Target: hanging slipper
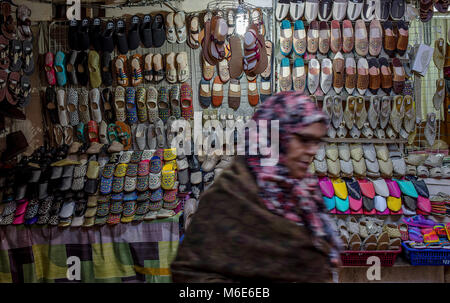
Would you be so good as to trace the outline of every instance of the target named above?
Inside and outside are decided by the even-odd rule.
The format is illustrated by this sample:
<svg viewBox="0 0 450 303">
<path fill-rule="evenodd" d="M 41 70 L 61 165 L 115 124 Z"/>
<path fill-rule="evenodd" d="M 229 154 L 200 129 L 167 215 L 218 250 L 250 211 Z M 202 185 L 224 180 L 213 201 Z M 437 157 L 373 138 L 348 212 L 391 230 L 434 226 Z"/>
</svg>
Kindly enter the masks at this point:
<svg viewBox="0 0 450 303">
<path fill-rule="evenodd" d="M 101 85 L 102 81 L 101 82 L 100 63 L 100 57 L 98 53 L 94 50 L 90 50 L 88 55 L 88 59 L 89 71 L 90 72 L 89 77 L 91 87 L 96 88 L 97 88 Z"/>
<path fill-rule="evenodd" d="M 266 50 L 268 58 L 268 64 L 266 68 L 262 74 L 261 72 L 261 79 L 264 80 L 270 81 L 272 72 L 272 60 L 273 44 L 271 41 L 267 40 L 265 42 Z"/>
<path fill-rule="evenodd" d="M 143 17 L 142 23 L 141 21 L 139 28 L 140 39 L 142 43 L 145 48 L 149 48 L 153 46 L 152 39 L 152 19 L 151 15 L 147 14 Z"/>
<path fill-rule="evenodd" d="M 194 117 L 193 116 L 193 110 L 192 97 L 193 95 L 192 90 L 189 84 L 184 82 L 181 86 L 181 98 L 180 100 L 182 113 L 182 117 L 187 120 Z"/>
<path fill-rule="evenodd" d="M 287 91 L 291 90 L 292 86 L 292 81 L 290 63 L 288 58 L 283 58 L 281 61 L 281 69 L 280 73 L 279 84 L 281 91 Z"/>
<path fill-rule="evenodd" d="M 79 96 L 79 102 L 78 112 L 80 121 L 86 124 L 91 120 L 90 116 L 89 105 L 89 95 L 87 90 L 83 88 L 80 93 Z"/>
<path fill-rule="evenodd" d="M 142 56 L 139 54 L 134 54 L 132 57 L 131 63 L 132 75 L 132 86 L 137 86 L 141 84 L 143 80 L 142 70 L 141 66 L 141 62 Z"/>
<path fill-rule="evenodd" d="M 23 42 L 22 52 L 23 50 L 22 57 L 23 55 L 22 62 L 22 67 L 24 74 L 29 76 L 34 73 L 34 66 L 33 49 L 32 42 L 28 40 L 27 40 Z"/>
<path fill-rule="evenodd" d="M 374 19 L 375 20 L 372 20 L 370 24 L 369 37 L 369 54 L 372 56 L 376 57 L 380 54 L 382 46 L 382 29 L 381 25 L 379 21 Z"/>
<path fill-rule="evenodd" d="M 357 54 L 363 57 L 364 57 L 368 54 L 369 48 L 368 41 L 368 37 L 365 22 L 360 19 L 356 21 L 355 28 L 355 49 Z"/>
<path fill-rule="evenodd" d="M 169 93 L 167 88 L 165 87 L 160 87 L 158 91 L 158 102 L 159 118 L 165 123 L 168 119 L 170 115 L 169 100 Z"/>
<path fill-rule="evenodd" d="M 255 8 L 254 10 L 253 8 L 250 14 L 251 24 L 255 24 L 256 25 L 258 29 L 258 33 L 262 36 L 265 36 L 266 32 L 266 31 L 263 18 L 263 13 L 261 9 L 262 8 Z"/>
<path fill-rule="evenodd" d="M 175 43 L 177 39 L 174 21 L 175 13 L 171 12 L 166 16 L 165 20 L 165 24 L 166 38 L 169 43 Z"/>
<path fill-rule="evenodd" d="M 165 75 L 165 74 L 162 55 L 158 53 L 158 54 L 153 55 L 153 79 L 155 83 L 159 83 L 164 79 Z"/>
<path fill-rule="evenodd" d="M 54 57 L 53 53 L 49 52 L 47 52 L 45 58 L 45 67 L 48 84 L 51 85 L 51 86 L 56 84 L 56 77 L 54 69 Z"/>
<path fill-rule="evenodd" d="M 90 41 L 92 45 L 97 52 L 99 52 L 102 50 L 101 39 L 101 30 L 102 26 L 100 18 L 95 18 L 93 21 L 89 30 L 90 36 Z"/>
<path fill-rule="evenodd" d="M 209 46 L 207 50 L 209 56 L 215 64 L 219 61 L 225 58 L 225 41 L 228 31 L 228 27 L 226 21 L 222 18 L 218 16 L 214 16 L 211 21 L 211 37 L 209 41 Z M 250 25 L 255 27 L 255 30 L 257 30 L 256 26 Z"/>
<path fill-rule="evenodd" d="M 229 63 L 230 77 L 233 79 L 239 79 L 243 71 L 243 57 L 241 43 L 241 39 L 237 36 L 233 36 L 229 38 L 231 53 L 231 58 Z M 213 76 L 213 70 L 208 71 L 203 73 L 206 80 L 211 80 Z M 204 56 L 204 62 L 211 66 Z M 204 72 L 205 70 L 205 65 L 204 63 L 203 68 Z"/>
<path fill-rule="evenodd" d="M 89 77 L 88 70 L 89 72 L 88 65 L 88 56 L 86 52 L 85 51 L 81 51 L 77 56 L 75 63 L 76 69 L 76 75 L 78 82 L 81 86 L 87 86 L 87 85 L 89 81 Z"/>
<path fill-rule="evenodd" d="M 130 27 L 127 34 L 128 38 L 127 37 L 128 46 L 129 50 L 136 50 L 139 46 L 141 41 L 140 40 L 139 30 L 141 21 L 139 16 L 135 15 L 131 18 Z"/>
<path fill-rule="evenodd" d="M 391 68 L 387 59 L 388 58 L 383 57 L 378 60 L 380 65 L 381 79 L 381 89 L 389 95 L 392 89 L 392 73 Z"/>
<path fill-rule="evenodd" d="M 408 25 L 403 21 L 398 21 L 397 25 L 398 31 L 398 37 L 396 50 L 399 55 L 402 56 L 404 55 L 407 49 L 408 45 L 409 34 L 408 33 Z"/>
<path fill-rule="evenodd" d="M 89 142 L 99 142 L 98 123 L 92 120 L 88 122 L 88 134 Z"/>
<path fill-rule="evenodd" d="M 115 64 L 116 73 L 117 81 L 120 86 L 124 87 L 128 86 L 129 80 L 128 82 L 127 69 L 127 57 L 123 55 L 119 55 L 116 59 Z"/>
<path fill-rule="evenodd" d="M 115 30 L 115 25 L 113 21 L 108 21 L 106 24 L 105 28 L 101 35 L 100 39 L 101 47 L 102 51 L 112 53 L 114 50 L 115 46 L 115 42 L 113 37 Z M 69 42 L 70 40 L 70 35 L 69 37 Z"/>
<path fill-rule="evenodd" d="M 10 71 L 15 72 L 16 72 L 20 71 L 23 62 L 22 61 L 22 43 L 18 40 L 10 40 L 9 45 L 9 56 L 10 62 L 9 67 Z"/>
<path fill-rule="evenodd" d="M 209 107 L 211 104 L 212 99 L 212 95 L 210 87 L 210 82 L 202 78 L 200 82 L 200 86 L 199 99 L 200 104 L 205 108 Z"/>
<path fill-rule="evenodd" d="M 319 4 L 319 10 L 318 17 L 320 21 L 328 21 L 331 19 L 333 11 L 333 1 L 331 0 L 321 0 Z"/>
<path fill-rule="evenodd" d="M 288 20 L 283 20 L 281 23 L 280 47 L 281 53 L 285 56 L 289 56 L 292 51 L 293 41 L 293 34 L 291 24 Z M 301 24 L 296 22 L 297 27 L 299 27 L 297 34 L 299 40 L 301 35 L 300 30 Z"/>
<path fill-rule="evenodd" d="M 375 16 L 377 20 L 384 21 L 386 21 L 389 17 L 390 12 L 391 14 L 391 8 L 392 0 L 380 0 L 376 2 L 375 12 Z"/>
<path fill-rule="evenodd" d="M 123 145 L 123 150 L 128 151 L 131 147 L 132 142 L 131 135 L 131 130 L 129 126 L 123 122 L 119 121 L 115 122 L 116 127 L 117 135 L 120 141 Z"/>
<path fill-rule="evenodd" d="M 158 108 L 157 104 L 158 92 L 154 87 L 149 87 L 147 90 L 147 98 L 146 104 L 148 116 L 148 119 L 150 123 L 154 123 L 158 117 Z"/>
<path fill-rule="evenodd" d="M 102 112 L 100 106 L 100 93 L 98 88 L 94 88 L 90 90 L 89 94 L 90 104 L 90 108 L 92 120 L 97 121 L 95 122 L 100 123 L 102 120 Z"/>
<path fill-rule="evenodd" d="M 188 60 L 188 57 L 186 52 L 181 52 L 177 54 L 176 60 L 177 66 L 177 70 L 178 82 L 182 83 L 187 81 L 189 79 L 190 75 Z"/>
<path fill-rule="evenodd" d="M 341 52 L 338 52 L 335 56 L 333 60 L 333 87 L 336 93 L 340 94 L 344 86 L 344 75 L 345 63 L 344 58 Z"/>
<path fill-rule="evenodd" d="M 89 31 L 90 25 L 90 21 L 88 18 L 84 18 L 81 22 L 80 26 L 79 26 L 77 34 L 79 36 L 77 37 L 78 41 L 79 49 L 77 50 L 85 51 L 89 49 L 90 45 Z"/>
<path fill-rule="evenodd" d="M 66 64 L 65 55 L 62 51 L 58 51 L 55 58 L 55 68 L 57 81 L 59 86 L 63 86 L 67 83 L 67 79 L 65 66 Z"/>
<path fill-rule="evenodd" d="M 79 121 L 78 104 L 78 95 L 75 89 L 71 88 L 68 92 L 68 101 L 67 103 L 70 125 L 75 126 L 79 125 L 80 119 Z"/>
<path fill-rule="evenodd" d="M 309 26 L 309 28 L 307 34 L 307 49 L 308 53 L 314 54 L 317 52 L 319 44 L 319 29 L 320 31 L 319 23 L 316 21 L 312 21 Z"/>
<path fill-rule="evenodd" d="M 69 83 L 73 85 L 78 85 L 78 82 L 76 70 L 76 60 L 78 55 L 78 51 L 72 51 L 67 62 L 66 67 Z"/>
<path fill-rule="evenodd" d="M 364 58 L 359 58 L 357 66 L 358 70 L 357 81 L 357 86 L 358 92 L 362 95 L 364 95 L 366 91 L 369 86 L 369 82 L 370 78 L 369 73 L 369 66 L 367 60 Z"/>
<path fill-rule="evenodd" d="M 136 105 L 139 122 L 143 123 L 147 122 L 148 117 L 146 103 L 146 92 L 145 88 L 142 87 L 137 89 L 136 96 Z"/>
<path fill-rule="evenodd" d="M 176 39 L 177 43 L 185 43 L 187 39 L 187 33 L 185 21 L 185 13 L 182 11 L 180 11 L 175 14 L 174 18 L 174 22 L 176 30 Z"/>
<path fill-rule="evenodd" d="M 306 83 L 306 74 L 304 64 L 304 62 L 302 58 L 297 58 L 294 62 L 293 71 L 293 89 L 298 92 L 303 93 L 305 89 Z"/>
<path fill-rule="evenodd" d="M 31 100 L 31 81 L 29 77 L 25 75 L 24 74 L 21 78 L 20 83 L 20 87 L 19 100 L 18 105 L 21 107 L 25 107 L 28 105 Z"/>
<path fill-rule="evenodd" d="M 406 8 L 406 1 L 404 0 L 392 0 L 390 15 L 393 20 L 400 20 L 405 16 Z"/>
<path fill-rule="evenodd" d="M 151 29 L 152 29 L 152 41 L 153 47 L 154 47 L 158 48 L 162 46 L 166 40 L 165 28 L 164 23 L 164 18 L 162 14 L 159 14 L 154 17 Z"/>
<path fill-rule="evenodd" d="M 228 103 L 229 107 L 235 110 L 239 109 L 241 97 L 241 88 L 239 80 L 235 79 L 231 79 L 230 82 L 228 94 Z"/>
<path fill-rule="evenodd" d="M 397 39 L 395 34 L 394 31 L 393 26 L 391 21 L 387 21 L 383 23 L 384 33 L 384 40 L 383 38 L 384 46 L 384 50 L 392 59 L 395 55 L 396 47 L 397 43 Z"/>
<path fill-rule="evenodd" d="M 248 83 L 248 101 L 251 106 L 257 106 L 259 102 L 259 96 L 256 79 Z"/>
<path fill-rule="evenodd" d="M 361 17 L 364 22 L 369 22 L 375 18 L 376 2 L 375 0 L 364 0 L 364 4 L 362 10 Z"/>
<path fill-rule="evenodd" d="M 221 106 L 223 99 L 223 84 L 219 76 L 216 76 L 213 82 L 212 91 L 212 102 L 213 106 L 217 107 Z"/>
<path fill-rule="evenodd" d="M 5 99 L 7 90 L 7 84 L 8 74 L 5 70 L 1 70 L 0 68 L 0 103 Z M 47 90 L 51 89 L 52 88 L 48 87 Z"/>
<path fill-rule="evenodd" d="M 106 86 L 111 86 L 113 82 L 112 75 L 112 66 L 111 53 L 110 53 L 106 51 L 102 53 L 101 58 L 101 80 L 105 87 Z"/>
<path fill-rule="evenodd" d="M 197 49 L 200 47 L 199 36 L 200 31 L 199 20 L 197 16 L 195 16 L 190 19 L 189 24 L 189 38 L 187 39 L 187 43 L 189 47 L 193 49 Z M 229 33 L 230 31 L 230 24 L 229 26 Z"/>
<path fill-rule="evenodd" d="M 134 88 L 130 87 L 129 87 L 127 88 L 126 89 L 126 100 L 127 116 L 127 120 L 129 124 L 135 124 L 138 122 L 136 106 L 135 102 L 136 92 Z"/>
<path fill-rule="evenodd" d="M 129 48 L 126 33 L 126 25 L 124 20 L 123 19 L 119 19 L 116 24 L 115 29 L 115 34 L 114 32 L 116 42 L 117 44 L 117 49 L 121 55 L 124 55 L 128 53 Z"/>
<path fill-rule="evenodd" d="M 380 69 L 379 68 L 380 66 L 378 61 L 376 58 L 372 58 L 368 60 L 369 68 L 369 89 L 372 94 L 376 95 L 381 83 Z"/>
<path fill-rule="evenodd" d="M 112 123 L 110 125 L 109 123 L 107 130 L 108 140 L 110 144 L 115 141 L 118 141 L 119 139 L 116 130 L 116 125 Z"/>
<path fill-rule="evenodd" d="M 405 86 L 405 81 L 406 77 L 405 72 L 403 66 L 401 62 L 398 58 L 394 58 L 392 61 L 394 77 L 393 75 L 393 87 L 394 93 L 398 94 L 402 94 Z"/>
<path fill-rule="evenodd" d="M 144 77 L 147 82 L 152 82 L 153 78 L 153 67 L 152 69 L 153 64 L 152 63 L 153 59 L 153 55 L 154 54 L 150 53 L 146 55 L 144 61 L 144 69 L 143 73 Z"/>
<path fill-rule="evenodd" d="M 308 73 L 307 84 L 309 92 L 313 95 L 316 91 L 319 86 L 320 74 L 320 70 L 321 70 L 319 61 L 316 59 L 312 59 L 309 61 L 308 68 Z"/>
<path fill-rule="evenodd" d="M 343 39 L 343 52 L 348 53 L 352 52 L 354 45 L 354 35 L 353 26 L 350 20 L 344 20 L 343 25 L 342 33 Z"/>
<path fill-rule="evenodd" d="M 265 49 L 265 42 L 264 37 L 258 34 L 257 29 L 255 25 L 250 25 L 248 30 L 244 36 L 244 70 L 248 76 L 254 76 L 262 73 L 266 69 L 268 62 L 267 53 Z"/>
<path fill-rule="evenodd" d="M 325 21 L 321 21 L 319 27 L 319 51 L 323 54 L 327 55 L 330 48 L 330 30 L 327 22 Z"/>
<path fill-rule="evenodd" d="M 7 2 L 2 2 L 1 6 L 2 18 L 3 21 L 1 27 L 1 31 L 4 36 L 9 40 L 17 39 L 16 38 L 16 32 L 17 30 L 14 18 L 11 13 L 11 4 Z"/>
<path fill-rule="evenodd" d="M 342 36 L 340 28 L 340 24 L 339 21 L 335 20 L 334 19 L 331 23 L 331 40 L 330 47 L 333 52 L 336 53 L 342 50 Z"/>
<path fill-rule="evenodd" d="M 181 117 L 180 98 L 180 88 L 176 85 L 174 85 L 170 88 L 169 93 L 170 101 L 171 113 L 175 118 L 180 119 Z"/>
<path fill-rule="evenodd" d="M 8 78 L 8 83 L 7 100 L 10 104 L 15 105 L 16 105 L 18 101 L 17 97 L 19 96 L 20 90 L 20 80 L 21 78 L 20 73 L 16 72 L 10 72 Z"/>
<path fill-rule="evenodd" d="M 123 122 L 126 120 L 126 116 L 125 107 L 126 109 L 125 102 L 125 89 L 122 87 L 116 87 L 115 91 L 114 108 L 117 120 Z"/>
</svg>

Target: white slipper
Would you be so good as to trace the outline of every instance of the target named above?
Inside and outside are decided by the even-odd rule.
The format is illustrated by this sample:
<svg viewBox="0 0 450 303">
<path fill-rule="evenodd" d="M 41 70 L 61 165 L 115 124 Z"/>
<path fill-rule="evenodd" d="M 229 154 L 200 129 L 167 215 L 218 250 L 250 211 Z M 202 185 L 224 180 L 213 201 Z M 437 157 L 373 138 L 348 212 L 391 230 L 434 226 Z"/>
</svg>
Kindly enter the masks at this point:
<svg viewBox="0 0 450 303">
<path fill-rule="evenodd" d="M 310 22 L 317 19 L 319 8 L 319 0 L 306 0 L 305 10 L 304 14 L 307 21 Z"/>
<path fill-rule="evenodd" d="M 292 20 L 296 21 L 302 18 L 304 14 L 305 4 L 305 0 L 290 0 L 290 7 L 289 12 Z"/>
<path fill-rule="evenodd" d="M 308 82 L 307 80 L 308 89 L 310 92 L 310 94 L 314 94 L 316 91 L 319 85 L 320 75 L 320 64 L 318 60 L 316 59 L 312 59 L 309 61 L 308 68 Z M 331 65 L 331 60 L 330 63 Z"/>
<path fill-rule="evenodd" d="M 177 37 L 175 28 L 174 19 L 175 13 L 171 12 L 166 16 L 165 20 L 166 36 L 166 40 L 170 43 L 174 43 L 177 41 Z"/>
<path fill-rule="evenodd" d="M 378 124 L 379 119 L 380 103 L 380 98 L 377 96 L 372 96 L 370 100 L 370 104 L 368 114 L 368 118 L 369 124 L 372 129 L 376 129 Z"/>
<path fill-rule="evenodd" d="M 283 20 L 288 15 L 290 7 L 290 0 L 278 0 L 276 6 L 276 19 L 279 21 Z"/>
<path fill-rule="evenodd" d="M 176 28 L 177 43 L 185 43 L 187 38 L 187 33 L 185 21 L 185 14 L 183 11 L 179 11 L 181 12 L 176 13 L 174 17 L 175 28 Z"/>
<path fill-rule="evenodd" d="M 326 58 L 322 60 L 321 66 L 321 70 L 320 85 L 322 90 L 324 94 L 327 94 L 330 89 L 331 89 L 333 81 L 332 82 L 333 78 L 332 64 L 331 60 L 327 58 Z"/>
<path fill-rule="evenodd" d="M 347 7 L 347 14 L 348 18 L 352 21 L 354 21 L 359 18 L 360 18 L 363 6 L 363 2 L 362 0 L 358 1 L 359 0 L 355 1 L 349 1 Z"/>
<path fill-rule="evenodd" d="M 348 0 L 334 0 L 333 3 L 333 19 L 336 20 L 341 21 L 345 18 L 347 9 L 347 6 Z"/>
<path fill-rule="evenodd" d="M 368 22 L 374 19 L 375 15 L 376 1 L 374 0 L 364 0 L 364 3 L 361 15 L 361 18 L 366 22 Z"/>
</svg>

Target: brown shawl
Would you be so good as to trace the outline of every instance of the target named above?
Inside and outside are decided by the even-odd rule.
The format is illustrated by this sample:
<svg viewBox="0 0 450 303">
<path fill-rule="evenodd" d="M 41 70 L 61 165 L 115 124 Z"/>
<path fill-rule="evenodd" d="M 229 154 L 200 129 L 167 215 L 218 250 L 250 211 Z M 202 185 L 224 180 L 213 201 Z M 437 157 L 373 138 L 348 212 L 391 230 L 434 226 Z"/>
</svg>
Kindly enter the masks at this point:
<svg viewBox="0 0 450 303">
<path fill-rule="evenodd" d="M 269 211 L 259 199 L 258 194 L 258 188 L 242 157 L 238 157 L 229 168 L 223 171 L 220 176 L 214 183 L 202 196 L 197 210 L 179 248 L 177 256 L 171 265 L 171 269 L 173 282 L 237 282 L 252 281 L 297 282 L 331 282 L 331 274 L 327 254 L 316 249 L 311 239 L 312 235 L 306 228 Z"/>
</svg>

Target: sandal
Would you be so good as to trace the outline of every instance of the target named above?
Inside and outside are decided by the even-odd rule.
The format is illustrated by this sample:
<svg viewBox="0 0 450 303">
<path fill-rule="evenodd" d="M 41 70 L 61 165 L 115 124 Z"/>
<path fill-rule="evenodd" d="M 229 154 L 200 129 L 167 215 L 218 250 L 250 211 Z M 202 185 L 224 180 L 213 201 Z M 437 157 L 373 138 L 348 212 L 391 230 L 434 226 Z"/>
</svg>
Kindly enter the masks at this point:
<svg viewBox="0 0 450 303">
<path fill-rule="evenodd" d="M 163 62 L 162 55 L 158 53 L 158 54 L 153 55 L 153 79 L 155 83 L 159 83 L 163 80 L 165 75 Z"/>
<path fill-rule="evenodd" d="M 257 33 L 258 31 L 255 25 L 250 25 L 250 26 L 244 37 L 244 70 L 247 75 L 251 77 L 262 73 L 267 68 L 268 62 L 267 52 L 265 49 L 265 42 L 264 38 Z"/>
<path fill-rule="evenodd" d="M 182 83 L 188 81 L 190 74 L 188 60 L 187 53 L 185 52 L 180 52 L 176 57 L 178 82 Z"/>
<path fill-rule="evenodd" d="M 197 16 L 193 16 L 189 21 L 189 38 L 187 41 L 188 46 L 193 49 L 197 49 L 200 47 L 199 36 L 199 32 L 200 27 L 199 24 L 199 20 Z"/>
<path fill-rule="evenodd" d="M 9 51 L 10 62 L 9 67 L 10 71 L 15 72 L 21 71 L 20 70 L 22 66 L 22 43 L 18 40 L 10 40 Z"/>
<path fill-rule="evenodd" d="M 150 53 L 146 55 L 144 61 L 144 70 L 143 74 L 145 79 L 147 82 L 151 82 L 153 79 L 153 68 L 152 70 L 153 55 L 154 54 Z"/>
<path fill-rule="evenodd" d="M 229 42 L 231 49 L 231 58 L 229 64 L 230 75 L 231 79 L 239 79 L 244 69 L 243 64 L 243 58 L 241 44 L 241 39 L 237 36 L 233 36 L 229 38 Z M 204 72 L 205 80 L 211 80 L 214 74 L 212 67 L 212 71 L 208 71 L 208 73 Z M 204 63 L 203 67 L 205 72 L 205 64 L 207 63 L 211 66 L 204 56 Z"/>
<path fill-rule="evenodd" d="M 123 55 L 119 55 L 116 60 L 115 63 L 116 71 L 117 81 L 120 86 L 124 87 L 128 86 L 127 67 L 127 57 Z"/>
<path fill-rule="evenodd" d="M 141 84 L 143 80 L 143 78 L 141 66 L 141 60 L 142 56 L 140 54 L 136 54 L 132 56 L 131 64 L 132 72 L 132 86 L 137 86 Z"/>
</svg>

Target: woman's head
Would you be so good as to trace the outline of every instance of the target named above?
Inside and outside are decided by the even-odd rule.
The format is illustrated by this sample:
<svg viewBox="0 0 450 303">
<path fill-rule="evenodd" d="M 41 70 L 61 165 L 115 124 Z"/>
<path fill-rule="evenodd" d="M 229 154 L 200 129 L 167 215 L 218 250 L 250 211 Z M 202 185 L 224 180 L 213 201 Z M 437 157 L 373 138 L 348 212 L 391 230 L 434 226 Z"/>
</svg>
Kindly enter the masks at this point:
<svg viewBox="0 0 450 303">
<path fill-rule="evenodd" d="M 327 116 L 313 103 L 309 97 L 300 94 L 296 92 L 282 92 L 266 100 L 256 112 L 253 118 L 258 124 L 260 120 L 267 120 L 269 124 L 276 119 L 279 124 L 279 157 L 277 174 L 281 177 L 297 179 L 305 178 L 308 168 L 322 141 L 323 136 L 325 136 L 329 122 Z M 259 159 L 263 156 L 259 155 L 255 157 L 248 156 L 247 161 L 251 160 L 254 166 L 256 162 L 255 159 Z M 268 140 L 269 144 L 273 143 L 270 137 Z M 269 138 L 272 131 L 267 131 Z M 274 171 L 268 167 L 267 172 Z"/>
</svg>

